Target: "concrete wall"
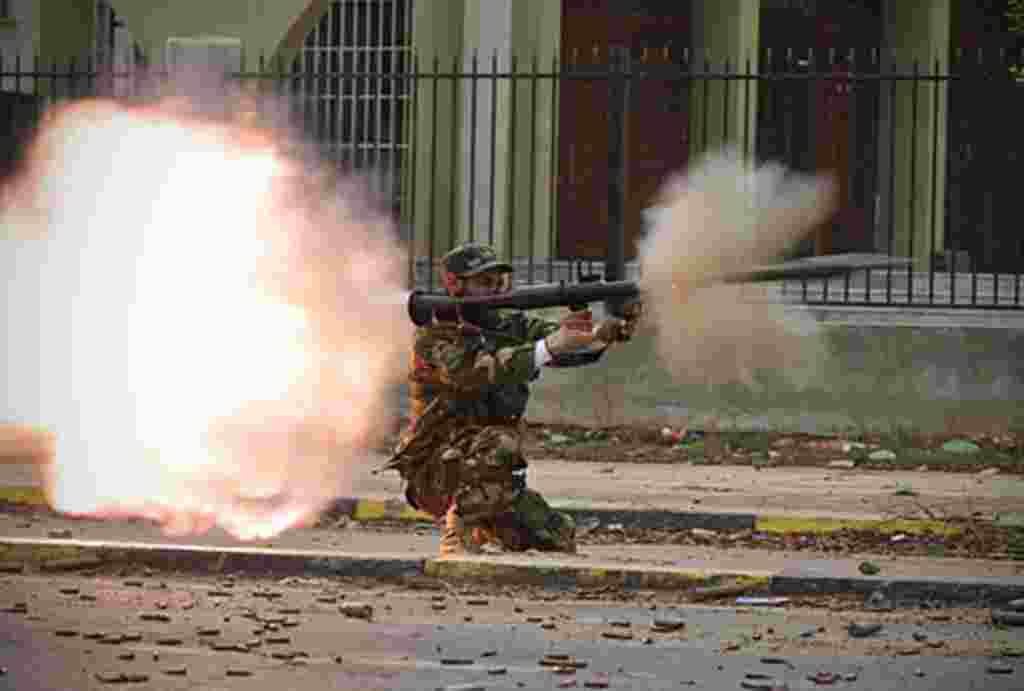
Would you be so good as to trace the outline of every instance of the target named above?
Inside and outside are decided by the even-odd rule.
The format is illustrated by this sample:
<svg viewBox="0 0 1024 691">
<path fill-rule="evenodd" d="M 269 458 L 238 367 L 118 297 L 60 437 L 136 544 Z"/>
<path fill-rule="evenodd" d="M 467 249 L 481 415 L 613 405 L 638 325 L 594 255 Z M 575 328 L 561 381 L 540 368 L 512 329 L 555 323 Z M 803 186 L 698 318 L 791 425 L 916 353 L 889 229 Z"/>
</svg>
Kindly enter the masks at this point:
<svg viewBox="0 0 1024 691">
<path fill-rule="evenodd" d="M 152 64 L 162 65 L 165 44 L 168 37 L 192 37 L 206 35 L 215 35 L 241 39 L 250 65 L 254 66 L 260 54 L 272 59 L 281 56 L 287 64 L 301 46 L 302 39 L 328 8 L 329 0 L 192 0 L 179 0 L 155 3 L 151 0 L 111 0 L 111 6 L 126 23 Z"/>
<path fill-rule="evenodd" d="M 574 370 L 547 370 L 534 386 L 528 416 L 533 421 L 610 425 L 629 423 L 703 424 L 711 415 L 724 427 L 829 433 L 839 431 L 894 431 L 901 428 L 925 432 L 1003 431 L 1024 426 L 1024 314 L 1011 319 L 1004 315 L 924 312 L 921 317 L 882 310 L 813 310 L 825 326 L 831 355 L 821 379 L 801 391 L 776 374 L 762 373 L 758 378 L 762 392 L 735 385 L 714 388 L 676 385 L 654 357 L 652 333 L 642 333 L 635 341 L 607 354 L 602 364 Z"/>
</svg>

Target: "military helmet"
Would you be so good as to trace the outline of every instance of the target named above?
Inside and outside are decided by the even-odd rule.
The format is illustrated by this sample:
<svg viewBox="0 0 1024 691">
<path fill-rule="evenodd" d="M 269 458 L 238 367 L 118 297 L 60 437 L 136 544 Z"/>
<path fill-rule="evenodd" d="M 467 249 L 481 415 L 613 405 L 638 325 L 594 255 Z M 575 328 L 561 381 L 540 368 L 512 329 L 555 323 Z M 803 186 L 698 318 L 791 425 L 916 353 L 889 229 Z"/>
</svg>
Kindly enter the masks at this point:
<svg viewBox="0 0 1024 691">
<path fill-rule="evenodd" d="M 497 255 L 493 248 L 487 245 L 476 243 L 464 243 L 449 251 L 442 259 L 442 264 L 445 271 L 458 277 L 468 277 L 491 271 L 497 271 L 511 273 L 515 270 L 510 263 L 498 261 Z"/>
</svg>

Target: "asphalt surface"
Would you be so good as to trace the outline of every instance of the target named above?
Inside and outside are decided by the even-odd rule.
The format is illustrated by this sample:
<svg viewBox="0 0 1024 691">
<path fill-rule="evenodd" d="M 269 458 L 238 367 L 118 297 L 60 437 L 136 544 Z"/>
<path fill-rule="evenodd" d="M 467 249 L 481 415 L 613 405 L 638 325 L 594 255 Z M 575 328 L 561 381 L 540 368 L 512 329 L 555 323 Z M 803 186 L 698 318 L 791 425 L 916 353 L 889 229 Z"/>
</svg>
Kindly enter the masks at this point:
<svg viewBox="0 0 1024 691">
<path fill-rule="evenodd" d="M 1024 685 L 1024 658 L 1016 657 L 1024 648 L 1024 629 L 993 630 L 979 611 L 920 612 L 891 619 L 877 613 L 768 608 L 743 610 L 672 605 L 664 595 L 638 594 L 631 602 L 589 601 L 525 590 L 482 593 L 436 583 L 417 589 L 322 579 L 257 580 L 225 577 L 177 580 L 160 573 L 125 572 L 46 578 L 22 575 L 0 576 L 0 686 L 0 690 L 93 689 L 117 687 L 165 689 L 521 689 L 591 688 L 652 689 L 818 688 L 808 676 L 835 674 L 838 687 L 850 689 L 976 689 L 1010 691 Z M 883 629 L 867 639 L 851 638 L 846 627 L 851 623 L 880 623 Z"/>
</svg>

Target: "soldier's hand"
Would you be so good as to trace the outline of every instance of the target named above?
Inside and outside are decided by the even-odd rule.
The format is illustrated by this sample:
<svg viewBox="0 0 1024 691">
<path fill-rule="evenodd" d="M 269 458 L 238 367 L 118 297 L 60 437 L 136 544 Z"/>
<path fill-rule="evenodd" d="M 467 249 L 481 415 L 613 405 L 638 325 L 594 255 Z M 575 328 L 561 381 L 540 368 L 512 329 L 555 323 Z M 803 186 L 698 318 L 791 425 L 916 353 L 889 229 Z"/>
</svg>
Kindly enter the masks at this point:
<svg viewBox="0 0 1024 691">
<path fill-rule="evenodd" d="M 582 349 L 591 345 L 595 339 L 595 327 L 591 310 L 570 313 L 561 321 L 559 330 L 547 336 L 545 342 L 549 352 L 554 355 Z"/>
<path fill-rule="evenodd" d="M 639 319 L 642 314 L 642 303 L 637 302 L 627 306 L 624 311 L 624 318 L 611 318 L 603 320 L 595 329 L 595 339 L 607 344 L 615 342 L 625 342 L 631 339 L 636 329 Z"/>
</svg>

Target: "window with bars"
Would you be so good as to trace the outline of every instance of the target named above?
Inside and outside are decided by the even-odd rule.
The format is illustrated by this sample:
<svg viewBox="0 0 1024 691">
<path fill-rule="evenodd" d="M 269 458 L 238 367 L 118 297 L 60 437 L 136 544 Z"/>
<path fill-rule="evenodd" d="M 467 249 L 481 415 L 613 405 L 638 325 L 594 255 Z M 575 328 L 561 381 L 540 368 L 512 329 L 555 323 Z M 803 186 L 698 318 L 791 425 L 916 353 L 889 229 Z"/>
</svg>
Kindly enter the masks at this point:
<svg viewBox="0 0 1024 691">
<path fill-rule="evenodd" d="M 307 131 L 319 141 L 324 152 L 344 168 L 374 171 L 374 178 L 392 186 L 391 192 L 396 196 L 407 150 L 405 128 L 408 104 L 412 86 L 407 76 L 411 67 L 411 0 L 334 0 L 318 24 L 306 37 L 302 55 L 304 121 Z"/>
</svg>

